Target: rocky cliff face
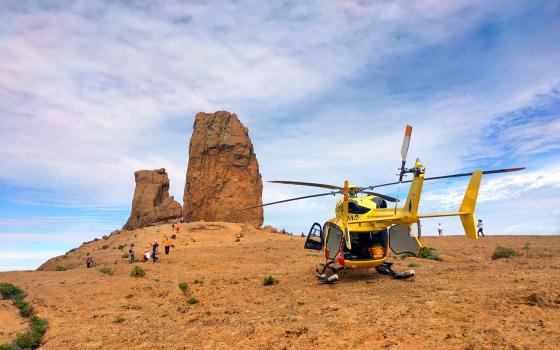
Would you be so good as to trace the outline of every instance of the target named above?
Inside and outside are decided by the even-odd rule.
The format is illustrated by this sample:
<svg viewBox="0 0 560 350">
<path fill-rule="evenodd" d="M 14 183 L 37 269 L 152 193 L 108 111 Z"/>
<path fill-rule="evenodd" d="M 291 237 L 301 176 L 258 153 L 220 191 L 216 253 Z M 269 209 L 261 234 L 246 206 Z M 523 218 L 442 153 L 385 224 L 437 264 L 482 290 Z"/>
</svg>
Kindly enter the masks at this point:
<svg viewBox="0 0 560 350">
<path fill-rule="evenodd" d="M 263 207 L 238 212 L 238 209 L 262 204 L 262 181 L 253 147 L 248 134 L 248 130 L 239 120 L 235 114 L 224 111 L 220 111 L 212 114 L 202 113 L 197 113 L 190 143 L 188 168 L 185 187 L 183 215 L 187 221 L 219 221 L 249 223 L 259 227 L 263 222 Z"/>
<path fill-rule="evenodd" d="M 180 204 L 174 200 L 173 196 L 169 196 L 169 179 L 165 169 L 158 169 L 156 170 L 142 170 L 135 172 L 135 177 L 136 185 L 133 198 L 131 215 L 122 229 L 130 230 L 151 225 L 151 224 L 168 220 L 180 217 L 182 213 L 182 209 Z"/>
</svg>

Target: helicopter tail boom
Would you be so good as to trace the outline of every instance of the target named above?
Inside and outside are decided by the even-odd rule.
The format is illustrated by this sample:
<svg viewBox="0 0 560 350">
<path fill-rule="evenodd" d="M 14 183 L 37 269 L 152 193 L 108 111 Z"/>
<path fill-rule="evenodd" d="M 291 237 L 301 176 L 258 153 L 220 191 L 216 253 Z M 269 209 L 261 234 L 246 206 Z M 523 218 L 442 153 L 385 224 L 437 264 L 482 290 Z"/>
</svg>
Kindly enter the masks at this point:
<svg viewBox="0 0 560 350">
<path fill-rule="evenodd" d="M 473 173 L 465 194 L 460 208 L 458 212 L 445 213 L 425 214 L 418 215 L 418 218 L 444 217 L 447 216 L 459 216 L 461 220 L 466 236 L 473 239 L 477 239 L 478 237 L 477 231 L 475 225 L 474 211 L 476 206 L 476 202 L 483 172 L 481 170 L 473 172 Z"/>
</svg>

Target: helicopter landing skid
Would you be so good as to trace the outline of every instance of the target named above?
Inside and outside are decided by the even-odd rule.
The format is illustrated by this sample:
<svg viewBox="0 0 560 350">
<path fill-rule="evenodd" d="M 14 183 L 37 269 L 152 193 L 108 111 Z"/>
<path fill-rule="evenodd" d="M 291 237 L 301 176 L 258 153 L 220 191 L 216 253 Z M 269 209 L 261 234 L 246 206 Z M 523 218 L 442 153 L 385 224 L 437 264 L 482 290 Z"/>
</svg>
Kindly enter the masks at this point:
<svg viewBox="0 0 560 350">
<path fill-rule="evenodd" d="M 344 267 L 341 267 L 337 268 L 333 266 L 332 265 L 336 262 L 332 261 L 329 261 L 324 264 L 321 264 L 322 268 L 320 272 L 318 267 L 316 270 L 316 277 L 319 278 L 320 282 L 324 284 L 331 284 L 335 283 L 338 279 L 338 272 L 344 269 Z M 326 274 L 326 270 L 329 270 L 333 273 L 329 276 L 326 275 Z"/>
<path fill-rule="evenodd" d="M 388 275 L 395 279 L 407 279 L 412 277 L 416 274 L 414 270 L 405 271 L 401 273 L 394 271 L 392 267 L 393 263 L 385 262 L 384 263 L 376 267 L 376 271 L 381 274 Z"/>
</svg>

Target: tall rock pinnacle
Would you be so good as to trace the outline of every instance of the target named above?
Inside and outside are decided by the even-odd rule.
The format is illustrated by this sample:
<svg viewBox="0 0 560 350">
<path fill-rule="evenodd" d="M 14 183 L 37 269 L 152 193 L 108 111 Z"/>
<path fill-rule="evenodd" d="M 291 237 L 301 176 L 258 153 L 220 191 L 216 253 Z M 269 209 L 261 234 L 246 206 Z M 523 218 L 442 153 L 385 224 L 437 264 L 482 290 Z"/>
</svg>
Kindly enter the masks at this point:
<svg viewBox="0 0 560 350">
<path fill-rule="evenodd" d="M 259 227 L 263 222 L 263 207 L 241 211 L 237 210 L 243 208 L 262 204 L 262 180 L 253 146 L 248 135 L 248 129 L 241 123 L 236 115 L 225 111 L 219 111 L 211 114 L 199 112 L 196 116 L 192 136 L 190 141 L 188 169 L 185 184 L 183 215 L 186 221 L 220 221 L 249 223 Z"/>
</svg>

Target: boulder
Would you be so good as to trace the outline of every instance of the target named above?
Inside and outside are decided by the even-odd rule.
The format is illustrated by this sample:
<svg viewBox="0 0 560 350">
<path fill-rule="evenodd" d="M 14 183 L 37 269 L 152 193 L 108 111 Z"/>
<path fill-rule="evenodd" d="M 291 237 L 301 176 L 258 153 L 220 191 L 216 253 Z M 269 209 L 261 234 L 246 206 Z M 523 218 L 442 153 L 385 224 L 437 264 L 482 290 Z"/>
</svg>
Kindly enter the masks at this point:
<svg viewBox="0 0 560 350">
<path fill-rule="evenodd" d="M 258 163 L 247 129 L 239 120 L 235 114 L 224 111 L 219 111 L 211 114 L 198 113 L 195 119 L 192 136 L 190 142 L 188 167 L 185 186 L 183 215 L 186 221 L 195 221 L 202 220 L 210 222 L 222 221 L 227 222 L 248 223 L 259 227 L 263 222 L 263 207 L 240 211 L 239 209 L 262 204 L 262 180 L 259 170 Z"/>
<path fill-rule="evenodd" d="M 169 196 L 169 178 L 164 168 L 155 170 L 141 170 L 135 172 L 135 179 L 136 183 L 130 216 L 123 228 L 123 229 L 128 230 L 149 226 L 158 222 L 162 222 L 180 217 L 182 213 L 181 204 L 174 200 L 173 196 Z"/>
</svg>

